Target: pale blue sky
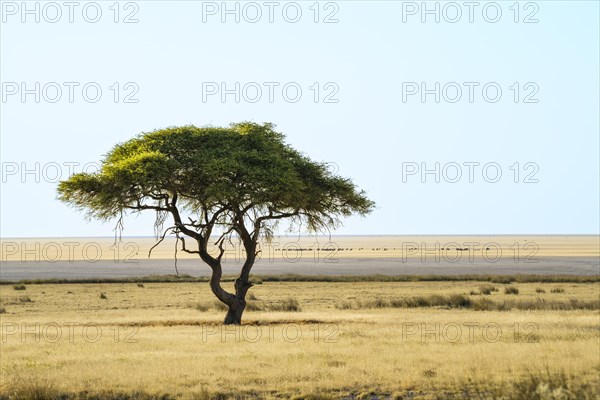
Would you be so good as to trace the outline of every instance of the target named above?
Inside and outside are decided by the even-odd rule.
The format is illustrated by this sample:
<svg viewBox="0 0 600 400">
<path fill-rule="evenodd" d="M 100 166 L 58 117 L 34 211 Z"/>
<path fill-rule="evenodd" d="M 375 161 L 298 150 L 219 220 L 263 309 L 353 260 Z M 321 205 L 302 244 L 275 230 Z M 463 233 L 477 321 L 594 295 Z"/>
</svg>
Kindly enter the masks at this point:
<svg viewBox="0 0 600 400">
<path fill-rule="evenodd" d="M 421 2 L 355 1 L 319 2 L 319 23 L 314 23 L 314 1 L 298 2 L 303 13 L 298 23 L 285 22 L 282 11 L 285 1 L 275 8 L 274 23 L 268 23 L 268 7 L 258 1 L 264 16 L 256 23 L 221 19 L 221 15 L 202 14 L 223 2 L 157 1 L 120 2 L 119 20 L 134 10 L 139 23 L 114 23 L 113 2 L 98 2 L 103 13 L 97 24 L 84 21 L 81 8 L 74 9 L 74 22 L 69 24 L 67 7 L 58 23 L 49 23 L 56 11 L 40 2 L 40 23 L 30 14 L 21 22 L 21 2 L 2 2 L 0 72 L 3 85 L 1 109 L 1 156 L 3 164 L 0 237 L 111 236 L 113 223 L 86 222 L 82 215 L 55 200 L 55 184 L 32 174 L 22 175 L 22 168 L 61 164 L 63 178 L 68 176 L 67 164 L 96 162 L 115 144 L 141 132 L 178 124 L 221 125 L 243 120 L 275 122 L 290 144 L 319 161 L 335 162 L 341 175 L 351 177 L 378 204 L 375 212 L 365 219 L 349 218 L 337 234 L 420 234 L 599 233 L 599 35 L 599 3 L 595 1 L 553 1 L 519 2 L 519 23 L 514 23 L 514 2 L 497 2 L 503 14 L 496 24 L 484 20 L 481 1 L 471 24 L 464 5 L 459 23 L 434 22 L 432 16 L 423 24 L 420 15 L 402 15 Z M 223 104 L 217 94 L 202 101 L 203 82 L 260 83 L 264 95 L 257 103 L 235 102 L 231 94 Z M 412 96 L 403 102 L 403 82 L 436 83 L 459 82 L 464 96 L 456 103 Z M 78 82 L 73 103 L 68 102 L 68 86 L 62 86 L 63 97 L 55 104 L 28 94 L 23 103 L 19 93 L 9 94 L 24 81 L 29 89 L 52 82 Z M 425 163 L 429 167 L 462 164 L 463 177 L 456 184 L 428 175 L 424 184 L 419 174 L 402 178 L 403 163 Z M 152 216 L 127 218 L 124 235 L 152 235 Z M 114 102 L 110 86 L 119 81 L 121 97 L 133 90 L 126 82 L 137 84 L 136 103 Z M 488 183 L 481 175 L 481 165 L 496 162 L 503 172 L 499 183 Z M 103 90 L 101 100 L 91 104 L 82 97 L 81 86 L 95 81 Z M 281 86 L 293 81 L 303 89 L 300 101 L 291 104 L 282 97 Z M 483 100 L 481 86 L 494 81 L 502 90 L 500 101 L 493 103 Z M 311 86 L 319 81 L 321 99 L 337 86 L 336 103 L 314 102 Z M 279 82 L 272 104 L 263 82 Z M 466 162 L 478 162 L 473 183 L 468 182 Z M 466 82 L 479 82 L 473 102 L 469 103 Z M 537 87 L 536 103 L 524 103 L 522 98 Z M 518 81 L 521 99 L 515 104 L 511 87 Z M 536 183 L 522 182 L 537 165 Z M 334 11 L 338 23 L 324 23 L 320 20 Z M 514 162 L 520 163 L 519 183 L 514 183 Z M 538 23 L 522 23 L 531 12 Z M 57 169 L 45 167 L 51 181 Z M 294 17 L 294 5 L 287 5 L 290 19 Z M 488 17 L 494 18 L 494 7 L 488 5 Z M 50 84 L 46 98 L 55 97 Z M 441 10 L 448 2 L 438 2 Z"/>
</svg>

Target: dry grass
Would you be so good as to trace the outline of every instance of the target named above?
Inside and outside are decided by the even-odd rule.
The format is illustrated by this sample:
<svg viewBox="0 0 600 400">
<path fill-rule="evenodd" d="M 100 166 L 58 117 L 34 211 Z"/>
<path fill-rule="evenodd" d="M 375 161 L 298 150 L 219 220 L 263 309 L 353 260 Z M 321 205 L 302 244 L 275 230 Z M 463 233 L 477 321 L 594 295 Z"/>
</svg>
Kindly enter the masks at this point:
<svg viewBox="0 0 600 400">
<path fill-rule="evenodd" d="M 487 295 L 491 295 L 493 291 L 494 292 L 498 292 L 498 288 L 496 286 L 487 284 L 486 285 L 482 285 L 478 287 L 480 294 Z"/>
<path fill-rule="evenodd" d="M 513 286 L 508 286 L 504 288 L 504 293 L 507 294 L 513 294 L 515 295 L 519 293 L 519 289 Z"/>
<path fill-rule="evenodd" d="M 254 285 L 259 285 L 265 282 L 328 282 L 332 283 L 365 282 L 476 282 L 488 282 L 496 284 L 525 283 L 600 283 L 600 275 L 538 274 L 519 274 L 511 275 L 479 274 L 457 275 L 412 275 L 408 274 L 394 275 L 367 274 L 361 275 L 327 275 L 278 274 L 274 275 L 251 275 L 250 280 Z M 152 275 L 136 277 L 102 278 L 75 278 L 71 279 L 63 278 L 27 279 L 17 281 L 1 280 L 0 285 L 47 284 L 74 284 L 135 283 L 140 287 L 144 287 L 144 283 L 196 283 L 209 281 L 209 276 L 193 276 L 185 274 L 177 275 Z M 223 275 L 222 282 L 232 282 L 238 277 L 233 275 Z M 495 287 L 492 285 L 484 285 L 482 287 Z"/>
<path fill-rule="evenodd" d="M 445 296 L 443 295 L 432 295 L 425 297 L 420 296 L 418 297 L 394 299 L 389 300 L 377 298 L 364 301 L 356 300 L 350 301 L 346 300 L 336 304 L 336 308 L 344 310 L 353 309 L 394 308 L 442 307 L 443 308 L 466 308 L 478 311 L 500 311 L 523 310 L 600 310 L 600 300 L 590 301 L 581 301 L 577 299 L 571 299 L 567 301 L 553 300 L 548 300 L 540 298 L 533 300 L 510 300 L 494 301 L 487 298 L 473 298 L 458 294 Z"/>
<path fill-rule="evenodd" d="M 40 284 L 26 287 L 31 302 L 23 302 L 11 286 L 0 286 L 0 302 L 6 313 L 2 315 L 2 344 L 0 398 L 21 399 L 39 398 L 120 399 L 182 398 L 189 399 L 240 398 L 302 398 L 306 399 L 355 398 L 381 398 L 574 399 L 598 398 L 600 313 L 597 303 L 600 293 L 598 283 L 563 283 L 564 293 L 550 293 L 557 283 L 511 283 L 519 292 L 518 296 L 504 293 L 504 285 L 475 281 L 447 282 L 267 282 L 252 288 L 243 327 L 221 327 L 224 311 L 215 309 L 214 299 L 206 283 L 145 283 L 141 290 L 135 282 L 120 284 Z M 336 305 L 343 303 L 371 305 L 367 308 L 337 309 Z M 488 309 L 474 307 L 478 304 L 494 304 Z M 573 304 L 590 304 L 589 308 L 575 308 Z M 64 334 L 56 341 L 56 326 Z M 512 305 L 499 312 L 499 304 Z M 106 299 L 100 299 L 98 293 L 106 293 Z M 20 330 L 25 323 L 29 333 Z"/>
<path fill-rule="evenodd" d="M 269 304 L 263 301 L 259 301 L 253 294 L 247 301 L 245 310 L 246 312 L 265 311 L 279 312 L 283 311 L 286 312 L 297 312 L 301 311 L 301 307 L 297 300 L 291 297 L 278 302 Z M 212 309 L 217 311 L 226 312 L 227 308 L 225 304 L 215 299 L 211 304 L 201 303 L 193 303 L 188 306 L 202 312 L 206 312 Z"/>
</svg>

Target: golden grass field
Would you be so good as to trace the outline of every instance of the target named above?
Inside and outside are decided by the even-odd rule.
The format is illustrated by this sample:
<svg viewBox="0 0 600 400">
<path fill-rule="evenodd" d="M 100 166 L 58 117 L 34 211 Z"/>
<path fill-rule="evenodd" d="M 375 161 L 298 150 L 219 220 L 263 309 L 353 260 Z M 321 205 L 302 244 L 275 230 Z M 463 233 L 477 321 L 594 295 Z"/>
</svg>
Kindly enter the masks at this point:
<svg viewBox="0 0 600 400">
<path fill-rule="evenodd" d="M 509 285 L 478 281 L 441 282 L 265 282 L 251 288 L 253 308 L 260 311 L 246 311 L 242 327 L 221 327 L 224 311 L 216 309 L 207 283 L 182 283 L 31 284 L 18 291 L 11 285 L 0 285 L 2 335 L 0 398 L 62 398 L 133 398 L 182 398 L 186 399 L 235 398 L 362 398 L 433 398 L 597 399 L 600 394 L 599 382 L 600 366 L 600 287 L 598 283 L 513 283 Z M 461 295 L 468 300 L 512 304 L 544 301 L 545 306 L 529 310 L 527 306 L 500 311 L 477 311 L 474 307 L 430 306 L 392 306 L 394 300 L 436 296 Z M 272 311 L 291 299 L 298 301 L 300 312 Z M 558 304 L 569 305 L 572 298 L 588 305 L 579 309 L 552 309 Z M 505 294 L 505 287 L 517 288 L 518 294 Z M 487 288 L 491 294 L 479 294 Z"/>
</svg>

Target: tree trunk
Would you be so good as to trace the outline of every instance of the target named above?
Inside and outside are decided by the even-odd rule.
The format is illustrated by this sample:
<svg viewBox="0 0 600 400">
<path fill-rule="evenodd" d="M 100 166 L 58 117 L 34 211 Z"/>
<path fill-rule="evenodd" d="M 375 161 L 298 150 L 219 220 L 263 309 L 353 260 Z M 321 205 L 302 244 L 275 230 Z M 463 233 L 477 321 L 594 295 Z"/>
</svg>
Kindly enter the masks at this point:
<svg viewBox="0 0 600 400">
<path fill-rule="evenodd" d="M 210 282 L 210 286 L 213 293 L 218 299 L 228 307 L 228 310 L 224 320 L 224 325 L 237 325 L 241 324 L 242 315 L 246 305 L 245 297 L 248 290 L 253 286 L 249 281 L 249 273 L 254 263 L 256 254 L 254 245 L 251 243 L 244 245 L 252 247 L 246 247 L 248 255 L 241 272 L 240 277 L 234 281 L 235 295 L 226 291 L 221 287 L 222 269 L 220 256 L 216 259 L 212 258 L 206 251 L 200 253 L 201 258 L 211 267 L 212 271 Z M 202 249 L 202 242 L 198 245 Z"/>
<path fill-rule="evenodd" d="M 236 299 L 234 304 L 229 306 L 227 313 L 224 320 L 224 325 L 240 325 L 242 316 L 245 306 L 245 301 L 243 304 Z"/>
<path fill-rule="evenodd" d="M 247 292 L 253 285 L 246 279 L 242 278 L 237 278 L 234 284 L 236 293 L 231 302 L 228 306 L 228 311 L 226 315 L 224 320 L 224 324 L 227 325 L 233 324 L 237 325 L 241 324 L 242 315 L 246 305 L 245 297 Z"/>
</svg>

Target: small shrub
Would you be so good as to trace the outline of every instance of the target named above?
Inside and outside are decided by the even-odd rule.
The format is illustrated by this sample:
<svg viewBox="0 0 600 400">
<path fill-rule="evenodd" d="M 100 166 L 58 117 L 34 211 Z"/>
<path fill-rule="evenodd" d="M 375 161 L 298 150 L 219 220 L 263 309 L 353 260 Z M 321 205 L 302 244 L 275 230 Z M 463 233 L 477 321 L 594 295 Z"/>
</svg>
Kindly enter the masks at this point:
<svg viewBox="0 0 600 400">
<path fill-rule="evenodd" d="M 411 298 L 407 298 L 400 301 L 395 301 L 398 307 L 402 307 L 399 303 L 403 303 L 405 308 L 406 307 L 412 308 L 419 307 L 440 306 L 443 302 L 443 297 L 438 295 L 433 295 L 426 298 L 419 296 Z"/>
<path fill-rule="evenodd" d="M 423 376 L 427 377 L 428 378 L 432 378 L 436 376 L 437 374 L 438 373 L 434 370 L 430 369 L 423 371 Z"/>
<path fill-rule="evenodd" d="M 144 284 L 143 283 L 139 283 L 138 282 L 137 287 L 144 288 Z"/>
<path fill-rule="evenodd" d="M 495 292 L 499 290 L 494 286 L 492 285 L 482 285 L 478 288 L 480 292 L 480 293 L 484 295 L 491 295 L 492 292 Z"/>
<path fill-rule="evenodd" d="M 100 294 L 100 299 L 107 299 L 107 296 L 103 293 Z"/>
<path fill-rule="evenodd" d="M 562 288 L 556 287 L 558 288 L 553 288 L 551 289 L 551 293 L 563 293 L 566 291 Z"/>
<path fill-rule="evenodd" d="M 18 298 L 19 302 L 26 303 L 30 303 L 34 301 L 30 298 L 30 297 L 26 295 L 27 296 L 22 296 Z"/>
<path fill-rule="evenodd" d="M 4 307 L 0 307 L 0 314 L 2 314 L 6 313 L 6 309 Z"/>
<path fill-rule="evenodd" d="M 343 310 L 347 310 L 352 309 L 359 308 L 360 304 L 357 303 L 349 300 L 344 300 L 344 301 L 337 303 L 336 303 L 335 307 L 338 309 Z"/>
<path fill-rule="evenodd" d="M 293 312 L 297 312 L 301 311 L 301 307 L 296 299 L 290 297 L 284 300 L 280 303 L 271 305 L 269 308 L 272 311 L 280 311 Z"/>
<path fill-rule="evenodd" d="M 472 309 L 476 311 L 486 311 L 495 310 L 497 307 L 497 302 L 496 304 L 493 300 L 486 298 L 480 298 L 472 303 Z"/>
<path fill-rule="evenodd" d="M 245 310 L 250 311 L 262 311 L 264 310 L 264 306 L 258 302 L 256 301 L 250 301 L 246 303 L 246 305 Z"/>
<path fill-rule="evenodd" d="M 471 300 L 468 298 L 462 295 L 450 295 L 449 297 L 448 306 L 454 308 L 467 308 L 471 306 Z"/>
<path fill-rule="evenodd" d="M 379 298 L 377 298 L 373 301 L 372 306 L 374 308 L 384 308 L 389 307 L 389 303 L 383 299 Z"/>
<path fill-rule="evenodd" d="M 343 367 L 347 365 L 347 362 L 343 361 L 335 360 L 330 360 L 332 361 L 327 361 L 326 364 L 327 366 L 337 368 Z"/>
<path fill-rule="evenodd" d="M 546 291 L 542 288 L 536 288 L 536 293 L 546 293 Z"/>
<path fill-rule="evenodd" d="M 513 286 L 507 286 L 506 288 L 505 286 L 504 293 L 507 294 L 515 294 L 515 295 L 519 293 L 519 289 Z"/>
<path fill-rule="evenodd" d="M 13 288 L 15 290 L 26 290 L 26 286 L 21 284 L 22 285 L 14 285 Z"/>
<path fill-rule="evenodd" d="M 208 305 L 201 303 L 196 303 L 192 305 L 192 309 L 193 308 L 198 311 L 203 312 L 204 312 L 208 311 L 209 307 Z"/>
<path fill-rule="evenodd" d="M 263 279 L 254 276 L 249 278 L 250 283 L 255 285 L 259 285 L 263 284 Z"/>
</svg>

